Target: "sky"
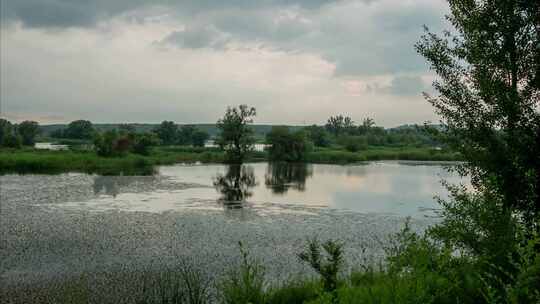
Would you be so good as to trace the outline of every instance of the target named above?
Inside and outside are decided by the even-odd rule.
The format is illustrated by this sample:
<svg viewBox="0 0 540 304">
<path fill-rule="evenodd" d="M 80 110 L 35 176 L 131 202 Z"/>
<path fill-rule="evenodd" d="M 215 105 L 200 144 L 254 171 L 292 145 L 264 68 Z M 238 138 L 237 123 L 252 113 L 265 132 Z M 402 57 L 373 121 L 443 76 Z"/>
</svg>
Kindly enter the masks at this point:
<svg viewBox="0 0 540 304">
<path fill-rule="evenodd" d="M 441 0 L 192 0 L 5 0 L 0 2 L 0 111 L 2 116 L 12 121 L 35 120 L 42 124 L 63 123 L 78 119 L 86 119 L 96 122 L 130 122 L 153 123 L 170 120 L 180 123 L 214 123 L 228 106 L 247 104 L 257 109 L 256 123 L 285 124 L 323 124 L 330 115 L 346 114 L 358 123 L 367 117 L 373 117 L 378 125 L 389 127 L 405 124 L 439 120 L 422 96 L 422 92 L 432 92 L 431 83 L 436 77 L 413 47 L 427 25 L 432 31 L 439 32 L 448 27 L 443 21 L 448 6 Z"/>
</svg>

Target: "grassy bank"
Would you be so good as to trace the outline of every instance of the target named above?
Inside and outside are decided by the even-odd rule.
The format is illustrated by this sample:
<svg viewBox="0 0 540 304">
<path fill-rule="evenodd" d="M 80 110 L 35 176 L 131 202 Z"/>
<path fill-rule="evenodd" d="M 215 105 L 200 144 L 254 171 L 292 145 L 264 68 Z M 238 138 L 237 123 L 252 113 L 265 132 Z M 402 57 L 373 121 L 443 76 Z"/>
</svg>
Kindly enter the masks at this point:
<svg viewBox="0 0 540 304">
<path fill-rule="evenodd" d="M 26 149 L 6 149 L 0 150 L 0 173 L 44 173 L 81 172 L 108 175 L 143 175 L 152 174 L 154 166 L 181 163 L 199 162 L 206 163 L 224 163 L 225 156 L 223 152 L 214 148 L 172 147 L 157 147 L 147 156 L 138 155 L 129 153 L 123 156 L 109 157 L 99 157 L 92 151 L 57 151 Z M 410 160 L 433 161 L 449 161 L 462 160 L 457 153 L 435 150 L 427 148 L 377 148 L 354 153 L 341 150 L 318 150 L 308 153 L 306 161 L 312 163 L 331 163 L 342 164 L 373 160 Z M 268 158 L 266 152 L 254 152 L 247 161 L 251 162 L 264 161 Z"/>
</svg>

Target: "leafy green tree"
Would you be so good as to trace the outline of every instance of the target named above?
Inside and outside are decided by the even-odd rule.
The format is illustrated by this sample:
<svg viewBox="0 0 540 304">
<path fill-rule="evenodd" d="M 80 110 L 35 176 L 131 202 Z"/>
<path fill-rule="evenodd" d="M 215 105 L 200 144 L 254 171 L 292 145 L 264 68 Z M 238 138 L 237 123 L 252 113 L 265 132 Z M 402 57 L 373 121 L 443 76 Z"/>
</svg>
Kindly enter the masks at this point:
<svg viewBox="0 0 540 304">
<path fill-rule="evenodd" d="M 192 142 L 193 146 L 198 147 L 204 147 L 204 146 L 206 142 L 209 138 L 210 137 L 208 133 L 202 130 L 198 130 L 198 129 L 194 131 L 192 135 Z"/>
<path fill-rule="evenodd" d="M 69 123 L 67 127 L 63 133 L 64 137 L 68 138 L 77 139 L 91 139 L 94 135 L 94 130 L 93 126 L 91 122 L 87 120 L 77 120 Z"/>
<path fill-rule="evenodd" d="M 198 130 L 192 125 L 184 125 L 180 127 L 178 135 L 178 143 L 181 145 L 195 145 L 194 142 L 194 133 Z"/>
<path fill-rule="evenodd" d="M 320 147 L 325 147 L 329 146 L 330 142 L 327 131 L 322 127 L 315 125 L 311 125 L 313 126 L 306 127 L 306 131 L 308 138 L 312 141 L 315 146 Z"/>
<path fill-rule="evenodd" d="M 22 140 L 20 136 L 16 131 L 16 129 L 14 125 L 9 122 L 10 121 L 4 119 L 0 119 L 0 146 L 12 148 L 20 148 L 21 144 L 22 144 Z"/>
<path fill-rule="evenodd" d="M 253 130 L 249 126 L 253 121 L 252 117 L 256 116 L 256 112 L 255 108 L 245 105 L 241 105 L 237 107 L 228 107 L 224 116 L 224 117 L 217 121 L 217 126 L 220 131 L 217 141 L 218 145 L 224 149 L 226 153 L 227 161 L 233 163 L 241 163 L 249 152 L 253 150 L 253 145 L 255 141 L 253 137 Z"/>
<path fill-rule="evenodd" d="M 137 154 L 144 155 L 149 155 L 151 151 L 151 147 L 156 145 L 160 142 L 159 141 L 155 134 L 150 133 L 147 133 L 143 134 L 139 134 L 135 136 L 132 148 L 132 152 Z"/>
<path fill-rule="evenodd" d="M 157 135 L 163 145 L 172 145 L 176 143 L 178 138 L 178 125 L 177 125 L 172 121 L 163 121 L 154 131 Z"/>
<path fill-rule="evenodd" d="M 0 145 L 3 145 L 5 137 L 6 138 L 12 131 L 13 133 L 13 128 L 12 123 L 5 119 L 0 119 Z"/>
<path fill-rule="evenodd" d="M 352 119 L 350 117 L 341 115 L 336 115 L 338 116 L 331 116 L 328 120 L 326 125 L 326 129 L 331 133 L 336 136 L 337 136 L 344 133 L 349 133 L 353 131 L 354 129 L 354 123 Z"/>
<path fill-rule="evenodd" d="M 24 145 L 31 146 L 33 146 L 35 142 L 35 138 L 40 132 L 39 124 L 37 122 L 33 121 L 23 121 L 17 126 L 17 130 L 21 137 L 23 146 Z"/>
<path fill-rule="evenodd" d="M 282 161 L 297 162 L 305 160 L 306 155 L 309 150 L 309 146 L 303 131 L 299 131 L 291 133 L 288 127 L 284 126 L 274 126 L 266 136 L 266 141 L 270 146 L 268 149 L 270 160 L 277 161 Z"/>
<path fill-rule="evenodd" d="M 360 135 L 364 135 L 370 133 L 370 132 L 375 125 L 375 121 L 372 119 L 368 117 L 363 120 L 362 125 L 361 124 L 358 128 L 358 132 Z"/>
<path fill-rule="evenodd" d="M 116 153 L 114 148 L 118 137 L 116 130 L 110 130 L 103 133 L 96 133 L 94 137 L 93 144 L 94 142 L 94 148 L 96 152 L 99 156 L 103 156 L 105 157 L 112 156 Z"/>
<path fill-rule="evenodd" d="M 479 190 L 489 189 L 502 197 L 503 208 L 519 212 L 530 225 L 540 216 L 540 32 L 540 1 L 500 0 L 448 0 L 450 11 L 448 18 L 455 30 L 445 32 L 442 36 L 432 33 L 426 27 L 426 33 L 416 45 L 418 52 L 425 57 L 439 77 L 433 84 L 438 93 L 437 97 L 424 94 L 441 117 L 446 130 L 443 138 L 455 150 L 461 152 L 467 161 L 460 169 L 462 173 L 470 175 L 474 186 Z"/>
</svg>

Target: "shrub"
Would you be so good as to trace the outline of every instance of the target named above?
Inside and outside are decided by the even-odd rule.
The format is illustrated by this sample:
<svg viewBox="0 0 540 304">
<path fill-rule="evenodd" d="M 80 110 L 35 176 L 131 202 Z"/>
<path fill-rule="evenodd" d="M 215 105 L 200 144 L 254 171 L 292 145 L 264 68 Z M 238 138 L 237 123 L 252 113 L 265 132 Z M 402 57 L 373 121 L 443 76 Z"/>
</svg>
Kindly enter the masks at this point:
<svg viewBox="0 0 540 304">
<path fill-rule="evenodd" d="M 368 146 L 368 144 L 367 140 L 365 136 L 353 136 L 347 135 L 349 136 L 342 136 L 338 138 L 338 143 L 344 147 L 347 151 L 352 152 L 357 152 L 361 150 L 366 150 Z"/>
<path fill-rule="evenodd" d="M 303 261 L 308 263 L 322 278 L 324 291 L 334 294 L 334 298 L 338 285 L 338 274 L 341 269 L 343 262 L 343 246 L 341 243 L 331 240 L 329 240 L 321 245 L 315 238 L 314 240 L 309 241 L 304 251 L 297 256 Z M 321 246 L 324 250 L 326 254 L 321 253 Z"/>
<path fill-rule="evenodd" d="M 137 154 L 144 155 L 149 155 L 150 153 L 151 147 L 156 145 L 158 144 L 158 140 L 155 136 L 155 135 L 149 133 L 147 134 L 142 134 L 135 136 L 134 142 L 132 148 L 132 152 Z"/>
<path fill-rule="evenodd" d="M 242 242 L 239 242 L 240 250 L 242 258 L 241 264 L 238 269 L 230 271 L 226 277 L 219 286 L 219 290 L 222 302 L 226 304 L 232 304 L 265 303 L 264 281 L 264 269 L 262 265 L 249 257 L 249 253 L 243 246 Z"/>
</svg>

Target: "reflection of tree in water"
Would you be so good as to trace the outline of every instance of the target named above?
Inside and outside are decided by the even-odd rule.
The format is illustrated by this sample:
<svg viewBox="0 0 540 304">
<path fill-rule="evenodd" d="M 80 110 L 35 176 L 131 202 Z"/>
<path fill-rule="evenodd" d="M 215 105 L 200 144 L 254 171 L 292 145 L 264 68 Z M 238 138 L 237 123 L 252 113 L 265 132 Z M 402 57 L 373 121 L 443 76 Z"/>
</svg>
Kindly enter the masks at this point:
<svg viewBox="0 0 540 304">
<path fill-rule="evenodd" d="M 268 188 L 272 189 L 272 192 L 278 194 L 282 194 L 287 192 L 289 188 L 301 191 L 305 191 L 305 187 L 306 179 L 312 176 L 313 173 L 312 166 L 304 163 L 293 163 L 277 162 L 275 163 L 269 163 L 267 171 L 265 175 L 265 183 Z"/>
<path fill-rule="evenodd" d="M 251 166 L 239 165 L 229 165 L 225 174 L 218 174 L 214 179 L 213 183 L 216 190 L 222 194 L 221 200 L 227 203 L 236 203 L 245 201 L 245 199 L 253 195 L 250 189 L 256 186 L 257 184 L 253 169 Z"/>
<path fill-rule="evenodd" d="M 111 195 L 111 196 L 115 197 L 121 192 L 121 188 L 127 187 L 129 185 L 135 182 L 143 180 L 146 182 L 148 181 L 148 177 L 128 176 L 98 176 L 94 178 L 94 182 L 93 186 L 94 194 L 97 195 L 103 192 L 107 195 Z"/>
</svg>

